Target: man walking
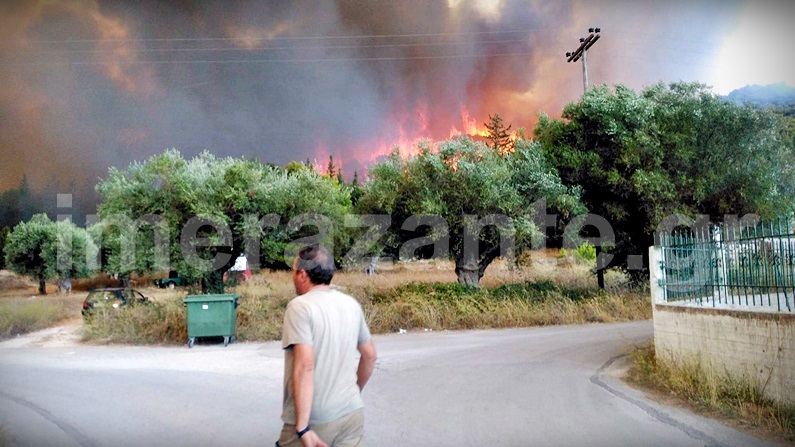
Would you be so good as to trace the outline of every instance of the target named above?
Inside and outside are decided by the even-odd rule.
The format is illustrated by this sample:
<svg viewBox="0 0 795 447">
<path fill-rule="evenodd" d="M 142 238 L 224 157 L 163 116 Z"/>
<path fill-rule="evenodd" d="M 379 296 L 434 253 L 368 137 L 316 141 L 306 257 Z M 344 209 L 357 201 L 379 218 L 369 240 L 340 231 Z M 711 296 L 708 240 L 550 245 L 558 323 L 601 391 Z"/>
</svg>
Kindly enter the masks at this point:
<svg viewBox="0 0 795 447">
<path fill-rule="evenodd" d="M 334 261 L 327 249 L 317 245 L 310 245 L 300 250 L 294 261 L 292 275 L 297 296 L 288 304 L 284 319 L 282 344 L 285 354 L 284 396 L 282 418 L 284 425 L 277 446 L 332 447 L 364 446 L 364 420 L 361 393 L 373 370 L 376 358 L 376 351 L 360 305 L 355 299 L 329 287 L 334 273 Z"/>
</svg>

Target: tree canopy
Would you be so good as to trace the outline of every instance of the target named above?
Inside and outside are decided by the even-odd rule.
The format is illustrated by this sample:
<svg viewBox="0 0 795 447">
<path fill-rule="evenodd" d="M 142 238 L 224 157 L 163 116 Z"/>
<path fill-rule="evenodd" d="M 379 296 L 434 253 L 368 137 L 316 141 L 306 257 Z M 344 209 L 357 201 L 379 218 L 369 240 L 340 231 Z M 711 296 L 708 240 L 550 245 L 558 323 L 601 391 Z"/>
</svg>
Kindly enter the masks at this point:
<svg viewBox="0 0 795 447">
<path fill-rule="evenodd" d="M 6 263 L 9 269 L 17 273 L 28 276 L 39 282 L 39 293 L 46 294 L 45 282 L 57 276 L 64 278 L 75 278 L 86 277 L 94 272 L 92 263 L 97 257 L 97 247 L 86 231 L 67 221 L 52 222 L 45 214 L 36 214 L 28 221 L 16 225 L 8 236 L 4 247 Z"/>
<path fill-rule="evenodd" d="M 350 197 L 348 191 L 332 179 L 319 175 L 309 168 L 291 165 L 290 171 L 254 161 L 236 158 L 218 158 L 206 152 L 186 161 L 177 150 L 169 150 L 142 163 L 134 163 L 125 171 L 111 169 L 109 177 L 96 185 L 102 201 L 99 207 L 100 227 L 94 231 L 105 235 L 102 246 L 108 253 L 105 264 L 106 268 L 121 274 L 137 271 L 154 271 L 169 268 L 189 277 L 201 279 L 205 292 L 223 291 L 222 277 L 240 255 L 249 255 L 249 264 L 284 267 L 286 253 L 290 243 L 320 233 L 327 238 L 322 242 L 331 247 L 340 247 L 349 243 L 344 227 L 333 223 L 343 221 L 350 207 Z M 138 234 L 129 230 L 129 223 L 137 221 L 145 230 Z M 123 237 L 115 229 L 120 222 L 127 222 Z M 134 255 L 130 255 L 133 245 L 124 237 L 135 240 Z M 164 246 L 168 247 L 165 254 L 157 252 Z"/>
<path fill-rule="evenodd" d="M 486 268 L 498 257 L 506 254 L 500 244 L 514 239 L 516 248 L 528 247 L 533 238 L 542 234 L 533 221 L 534 203 L 546 199 L 546 204 L 567 213 L 582 211 L 576 189 L 563 186 L 554 169 L 548 165 L 538 145 L 525 141 L 517 141 L 515 153 L 502 155 L 483 144 L 464 137 L 439 143 L 435 151 L 428 142 L 420 143 L 418 155 L 402 159 L 396 151 L 387 161 L 376 164 L 370 171 L 370 180 L 362 186 L 363 194 L 356 205 L 360 213 L 391 215 L 391 229 L 384 245 L 387 253 L 405 258 L 415 256 L 416 251 L 438 242 L 433 256 L 448 256 L 445 247 L 449 247 L 450 255 L 455 261 L 459 283 L 476 287 Z M 418 238 L 417 228 L 424 229 Z"/>
<path fill-rule="evenodd" d="M 793 211 L 795 184 L 792 144 L 786 141 L 780 119 L 768 111 L 733 103 L 715 96 L 706 86 L 696 83 L 675 83 L 670 85 L 657 84 L 638 93 L 622 85 L 611 88 L 604 86 L 589 89 L 580 101 L 565 106 L 561 121 L 542 115 L 533 133 L 566 185 L 580 185 L 583 189 L 583 201 L 590 211 L 607 219 L 615 231 L 616 239 L 611 266 L 627 268 L 628 255 L 641 255 L 647 260 L 647 247 L 653 244 L 653 232 L 666 216 L 677 213 L 693 216 L 705 214 L 717 220 L 728 214 L 754 213 L 763 216 Z M 629 269 L 641 276 L 647 272 L 648 262 L 643 262 L 644 269 Z"/>
</svg>

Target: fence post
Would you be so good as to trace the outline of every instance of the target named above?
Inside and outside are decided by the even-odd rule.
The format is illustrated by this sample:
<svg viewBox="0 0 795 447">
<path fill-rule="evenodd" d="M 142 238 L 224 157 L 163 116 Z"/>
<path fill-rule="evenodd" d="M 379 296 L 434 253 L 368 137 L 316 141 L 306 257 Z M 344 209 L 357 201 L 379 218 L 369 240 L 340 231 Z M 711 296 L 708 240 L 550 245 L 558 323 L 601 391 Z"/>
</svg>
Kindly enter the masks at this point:
<svg viewBox="0 0 795 447">
<path fill-rule="evenodd" d="M 651 246 L 649 249 L 649 260 L 650 282 L 650 286 L 652 305 L 656 303 L 665 303 L 665 298 L 663 284 L 663 273 L 661 265 L 662 257 L 662 248 L 658 246 Z"/>
</svg>

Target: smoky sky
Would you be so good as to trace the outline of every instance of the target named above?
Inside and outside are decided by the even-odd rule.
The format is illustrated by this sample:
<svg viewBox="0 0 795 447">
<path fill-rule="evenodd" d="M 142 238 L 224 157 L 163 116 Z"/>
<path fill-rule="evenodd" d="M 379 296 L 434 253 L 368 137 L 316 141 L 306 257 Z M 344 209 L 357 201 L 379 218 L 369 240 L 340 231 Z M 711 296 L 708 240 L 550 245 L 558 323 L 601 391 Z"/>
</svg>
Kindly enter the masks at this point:
<svg viewBox="0 0 795 447">
<path fill-rule="evenodd" d="M 355 170 L 361 175 L 394 145 L 423 137 L 439 140 L 449 137 L 452 128 L 464 129 L 466 116 L 480 125 L 497 112 L 514 127 L 532 128 L 540 111 L 558 117 L 564 105 L 582 95 L 582 65 L 567 64 L 563 53 L 575 49 L 590 26 L 602 26 L 602 38 L 588 54 L 591 83 L 624 84 L 637 89 L 658 82 L 703 80 L 711 69 L 709 56 L 736 19 L 743 3 L 727 1 L 527 1 L 509 0 L 257 2 L 121 1 L 39 1 L 2 2 L 0 24 L 0 190 L 16 187 L 25 173 L 34 188 L 89 194 L 111 165 L 121 169 L 173 147 L 189 158 L 206 149 L 218 156 L 246 157 L 280 165 L 310 159 L 323 166 L 332 154 L 349 179 Z"/>
</svg>

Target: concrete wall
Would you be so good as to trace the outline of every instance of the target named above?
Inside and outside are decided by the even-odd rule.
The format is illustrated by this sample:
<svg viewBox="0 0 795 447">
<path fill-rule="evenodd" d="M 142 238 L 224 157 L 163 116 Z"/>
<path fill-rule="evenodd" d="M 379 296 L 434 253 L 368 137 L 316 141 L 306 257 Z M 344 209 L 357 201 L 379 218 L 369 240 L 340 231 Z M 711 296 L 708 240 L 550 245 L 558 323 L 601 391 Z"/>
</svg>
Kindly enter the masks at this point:
<svg viewBox="0 0 795 447">
<path fill-rule="evenodd" d="M 757 381 L 768 396 L 777 400 L 795 404 L 795 313 L 773 312 L 766 310 L 743 310 L 714 308 L 664 302 L 656 273 L 659 268 L 659 256 L 652 248 L 650 252 L 655 346 L 658 357 L 675 360 L 700 359 L 705 366 L 710 365 L 720 372 L 724 371 L 736 377 L 747 377 Z"/>
</svg>

